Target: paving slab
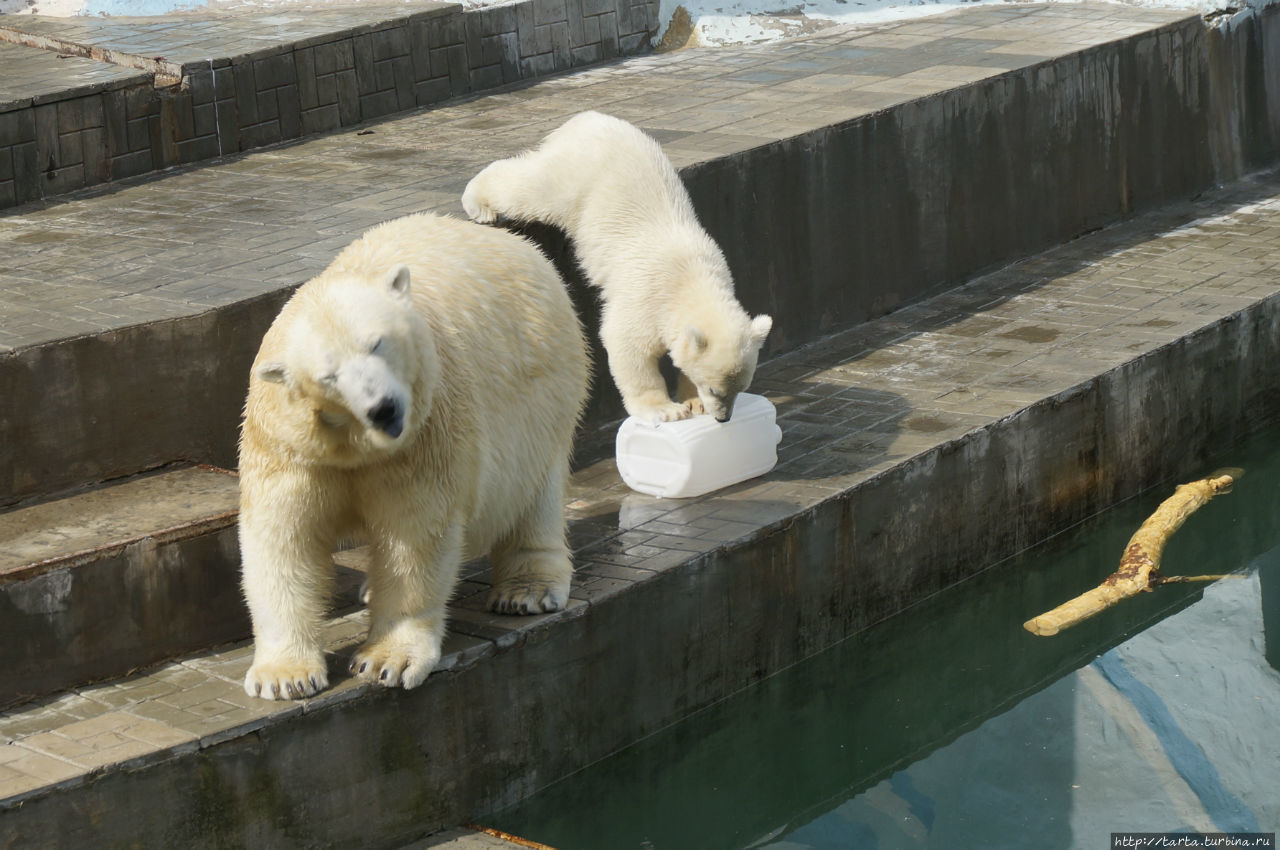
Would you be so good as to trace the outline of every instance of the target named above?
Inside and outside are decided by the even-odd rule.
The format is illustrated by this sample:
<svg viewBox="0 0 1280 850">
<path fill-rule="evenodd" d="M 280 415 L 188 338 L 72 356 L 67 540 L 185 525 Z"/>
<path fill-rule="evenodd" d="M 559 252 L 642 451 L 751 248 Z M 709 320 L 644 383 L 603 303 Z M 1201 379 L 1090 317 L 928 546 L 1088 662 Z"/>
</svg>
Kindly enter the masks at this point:
<svg viewBox="0 0 1280 850">
<path fill-rule="evenodd" d="M 1219 44 L 1200 18 L 1180 12 L 1107 5 L 1009 4 L 866 30 L 834 29 L 792 42 L 727 50 L 695 49 L 641 57 L 513 85 L 496 92 L 166 174 L 163 179 L 137 178 L 0 215 L 0 352 L 0 381 L 19 399 L 56 389 L 0 426 L 0 447 L 21 431 L 30 449 L 0 472 L 0 506 L 134 472 L 180 458 L 223 467 L 234 465 L 236 427 L 250 361 L 263 332 L 292 288 L 322 269 L 350 239 L 382 220 L 422 209 L 461 215 L 458 199 L 468 178 L 491 161 L 531 146 L 574 113 L 592 107 L 629 119 L 654 135 L 680 169 L 704 224 L 724 247 L 745 307 L 774 316 L 766 359 L 954 285 L 972 275 L 1164 201 L 1190 196 L 1244 168 L 1230 147 L 1268 124 L 1238 104 L 1266 101 L 1280 86 L 1279 61 L 1260 69 L 1262 85 L 1242 82 L 1269 53 L 1245 50 L 1264 29 L 1239 26 L 1231 42 Z M 528 227 L 564 274 L 593 339 L 596 303 L 562 234 Z M 609 382 L 599 381 L 587 412 L 588 430 L 603 428 L 623 413 Z M 1230 89 L 1236 76 L 1251 95 L 1215 100 L 1211 110 L 1196 94 L 1213 80 Z M 584 462 L 601 455 L 607 434 L 582 441 Z M 155 385 L 202 387 L 193 397 L 153 392 Z M 1009 163 L 1031 163 L 1019 179 L 1011 179 Z M 596 374 L 606 374 L 603 352 L 596 345 Z"/>
<path fill-rule="evenodd" d="M 534 618 L 496 616 L 482 610 L 489 572 L 483 560 L 467 566 L 455 600 L 442 668 L 415 692 L 390 692 L 348 677 L 344 660 L 367 626 L 363 610 L 344 611 L 327 626 L 333 687 L 311 700 L 278 704 L 245 697 L 241 683 L 253 652 L 249 643 L 202 653 L 126 679 L 89 686 L 0 714 L 0 823 L 15 840 L 56 833 L 67 841 L 93 830 L 156 843 L 207 822 L 208 807 L 271 784 L 282 810 L 319 818 L 312 826 L 279 827 L 279 817 L 217 827 L 223 837 L 322 835 L 339 843 L 356 840 L 352 825 L 305 802 L 354 786 L 398 799 L 411 787 L 416 804 L 382 809 L 383 843 L 406 840 L 492 810 L 685 713 L 887 615 L 1066 525 L 1170 475 L 1192 477 L 1200 461 L 1280 412 L 1280 174 L 1272 172 L 1069 243 L 764 365 L 754 386 L 777 404 L 783 436 L 778 467 L 764 477 L 697 499 L 663 500 L 628 492 L 608 459 L 575 474 L 567 507 L 577 568 L 568 611 Z M 85 816 L 81 794 L 135 796 L 154 786 L 147 812 L 122 821 Z M 192 771 L 206 778 L 210 799 L 159 792 Z M 409 737 L 409 763 L 375 743 L 387 735 Z M 346 755 L 310 770 L 321 739 Z"/>
<path fill-rule="evenodd" d="M 34 15 L 0 16 L 0 30 L 15 43 L 32 43 L 110 57 L 119 64 L 152 70 L 159 66 L 175 77 L 214 65 L 228 65 L 241 57 L 291 51 L 333 41 L 337 33 L 359 34 L 390 28 L 404 20 L 461 12 L 461 3 L 429 2 L 328 5 L 310 9 L 206 13 L 192 12 L 143 17 L 119 16 L 101 17 L 91 16 L 51 17 Z"/>
<path fill-rule="evenodd" d="M 0 112 L 125 86 L 149 82 L 149 76 L 142 71 L 96 60 L 0 41 L 0 66 L 6 70 L 0 77 Z M 0 139 L 0 145 L 13 144 L 9 139 Z"/>
<path fill-rule="evenodd" d="M 657 0 L 611 0 L 587 4 L 548 0 L 524 0 L 466 8 L 456 3 L 417 2 L 325 5 L 318 9 L 187 12 L 148 18 L 0 15 L 0 42 L 55 52 L 57 57 L 84 57 L 145 73 L 142 83 L 129 89 L 105 93 L 69 89 L 47 96 L 57 103 L 57 121 L 31 104 L 41 90 L 44 59 L 8 50 L 6 69 L 16 94 L 0 107 L 0 208 L 293 139 L 312 136 L 455 97 L 647 50 L 658 12 Z M 23 132 L 39 121 L 45 125 L 33 136 Z"/>
<path fill-rule="evenodd" d="M 966 82 L 1041 62 L 1050 44 L 1056 55 L 1102 44 L 1188 17 L 1185 12 L 1104 5 L 977 7 L 948 24 L 907 22 L 875 32 L 847 30 L 778 45 L 684 52 L 643 57 L 377 123 L 362 131 L 326 136 L 166 176 L 164 180 L 132 180 L 53 205 L 15 209 L 0 216 L 0 241 L 6 258 L 0 269 L 0 351 L 200 312 L 301 283 L 324 267 L 348 241 L 380 221 L 423 209 L 461 215 L 459 196 L 468 179 L 491 161 L 535 145 L 544 135 L 583 108 L 610 112 L 655 134 L 678 169 L 730 156 L 954 88 L 956 67 L 964 67 Z M 1041 48 L 1020 53 L 1029 34 L 1036 34 Z M 928 27 L 926 35 L 907 37 L 918 26 Z"/>
<path fill-rule="evenodd" d="M 0 576 L 45 571 L 70 560 L 178 530 L 209 524 L 224 524 L 238 508 L 238 489 L 236 476 L 224 470 L 183 468 L 165 474 L 147 475 L 121 484 L 0 514 L 0 540 L 5 540 L 5 549 L 0 554 Z"/>
</svg>

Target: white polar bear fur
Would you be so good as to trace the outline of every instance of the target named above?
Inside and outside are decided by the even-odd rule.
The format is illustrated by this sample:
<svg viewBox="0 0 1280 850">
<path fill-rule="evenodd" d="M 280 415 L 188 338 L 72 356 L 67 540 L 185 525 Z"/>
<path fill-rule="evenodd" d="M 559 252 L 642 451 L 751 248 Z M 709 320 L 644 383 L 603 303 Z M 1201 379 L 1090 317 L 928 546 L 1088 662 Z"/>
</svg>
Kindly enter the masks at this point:
<svg viewBox="0 0 1280 850">
<path fill-rule="evenodd" d="M 337 540 L 361 537 L 370 541 L 370 632 L 351 660 L 350 671 L 388 686 L 420 684 L 439 660 L 448 603 L 463 559 L 488 552 L 494 564 L 493 608 L 507 613 L 554 611 L 566 604 L 571 574 L 562 507 L 571 443 L 586 394 L 588 367 L 583 334 L 555 267 L 531 243 L 505 231 L 432 215 L 413 215 L 377 226 L 345 249 L 327 269 L 297 290 L 268 331 L 253 366 L 240 444 L 240 531 L 244 588 L 253 621 L 256 655 L 244 681 L 247 694 L 269 698 L 307 697 L 329 684 L 320 630 L 334 573 L 331 554 Z"/>
<path fill-rule="evenodd" d="M 627 122 L 596 112 L 583 112 L 548 135 L 537 149 L 490 164 L 470 181 L 461 200 L 466 212 L 475 222 L 492 223 L 500 217 L 518 221 L 540 221 L 560 227 L 569 235 L 586 278 L 600 289 L 603 302 L 600 335 L 614 380 L 629 415 L 654 421 L 680 419 L 706 411 L 722 421 L 730 417 L 736 396 L 750 384 L 761 346 L 773 323 L 766 314 L 751 319 L 735 299 L 731 275 L 721 250 L 699 224 L 685 188 L 657 142 Z M 667 352 L 681 374 L 676 403 L 671 400 L 657 362 Z"/>
</svg>

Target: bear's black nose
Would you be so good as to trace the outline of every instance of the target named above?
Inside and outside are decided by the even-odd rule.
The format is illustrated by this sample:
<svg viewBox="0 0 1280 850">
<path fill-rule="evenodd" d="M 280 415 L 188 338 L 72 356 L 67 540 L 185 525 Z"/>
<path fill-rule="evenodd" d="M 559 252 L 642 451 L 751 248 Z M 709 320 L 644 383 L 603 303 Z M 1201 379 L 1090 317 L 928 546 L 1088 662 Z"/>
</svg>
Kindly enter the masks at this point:
<svg viewBox="0 0 1280 850">
<path fill-rule="evenodd" d="M 383 398 L 366 413 L 372 425 L 392 438 L 398 437 L 403 429 L 403 415 L 399 401 L 389 396 Z"/>
</svg>

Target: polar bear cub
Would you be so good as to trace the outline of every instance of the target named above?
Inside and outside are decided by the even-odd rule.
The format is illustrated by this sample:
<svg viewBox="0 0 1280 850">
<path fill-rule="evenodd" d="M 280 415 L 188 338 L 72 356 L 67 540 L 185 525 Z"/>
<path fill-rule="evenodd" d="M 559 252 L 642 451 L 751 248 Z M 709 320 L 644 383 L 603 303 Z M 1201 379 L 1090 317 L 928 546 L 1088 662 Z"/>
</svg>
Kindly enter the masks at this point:
<svg viewBox="0 0 1280 850">
<path fill-rule="evenodd" d="M 359 536 L 370 541 L 370 630 L 349 664 L 352 672 L 390 687 L 420 685 L 439 660 L 448 603 L 463 559 L 488 552 L 493 562 L 492 608 L 509 614 L 554 611 L 566 605 L 571 573 L 562 505 L 573 433 L 586 396 L 588 366 L 582 330 L 562 282 L 550 262 L 530 242 L 501 230 L 422 213 L 382 224 L 347 247 L 326 270 L 296 291 L 265 335 L 251 373 L 240 444 L 240 536 L 245 590 L 257 647 L 243 686 L 250 695 L 273 699 L 307 697 L 328 685 L 320 628 L 334 574 L 331 553 L 338 540 Z"/>
<path fill-rule="evenodd" d="M 540 221 L 560 227 L 569 235 L 586 278 L 602 292 L 601 340 L 608 357 L 609 368 L 629 415 L 654 421 L 678 420 L 703 411 L 723 422 L 730 417 L 736 396 L 751 383 L 761 346 L 773 323 L 767 314 L 750 318 L 734 297 L 732 278 L 722 252 L 699 224 L 685 188 L 657 142 L 626 121 L 595 112 L 583 112 L 548 135 L 537 149 L 490 164 L 468 183 L 461 201 L 471 219 L 488 224 L 501 217 L 518 221 Z M 671 400 L 657 362 L 667 352 L 681 375 L 675 403 Z"/>
</svg>

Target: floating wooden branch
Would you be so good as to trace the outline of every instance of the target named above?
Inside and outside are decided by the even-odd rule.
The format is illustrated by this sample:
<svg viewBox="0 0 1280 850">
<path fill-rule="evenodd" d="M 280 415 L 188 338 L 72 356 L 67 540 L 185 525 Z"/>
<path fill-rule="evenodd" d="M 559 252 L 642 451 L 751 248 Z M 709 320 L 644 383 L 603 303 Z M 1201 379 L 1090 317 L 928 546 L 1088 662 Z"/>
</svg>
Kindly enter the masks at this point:
<svg viewBox="0 0 1280 850">
<path fill-rule="evenodd" d="M 1186 576 L 1163 576 L 1158 572 L 1163 551 L 1168 540 L 1192 513 L 1215 496 L 1229 492 L 1234 482 L 1245 473 L 1240 468 L 1225 468 L 1216 471 L 1207 478 L 1178 486 L 1173 495 L 1164 501 L 1130 538 L 1118 569 L 1095 588 L 1056 608 L 1024 623 L 1024 628 L 1036 635 L 1046 636 L 1053 635 L 1127 598 L 1166 583 L 1214 580 L 1225 577 L 1220 575 Z"/>
</svg>

